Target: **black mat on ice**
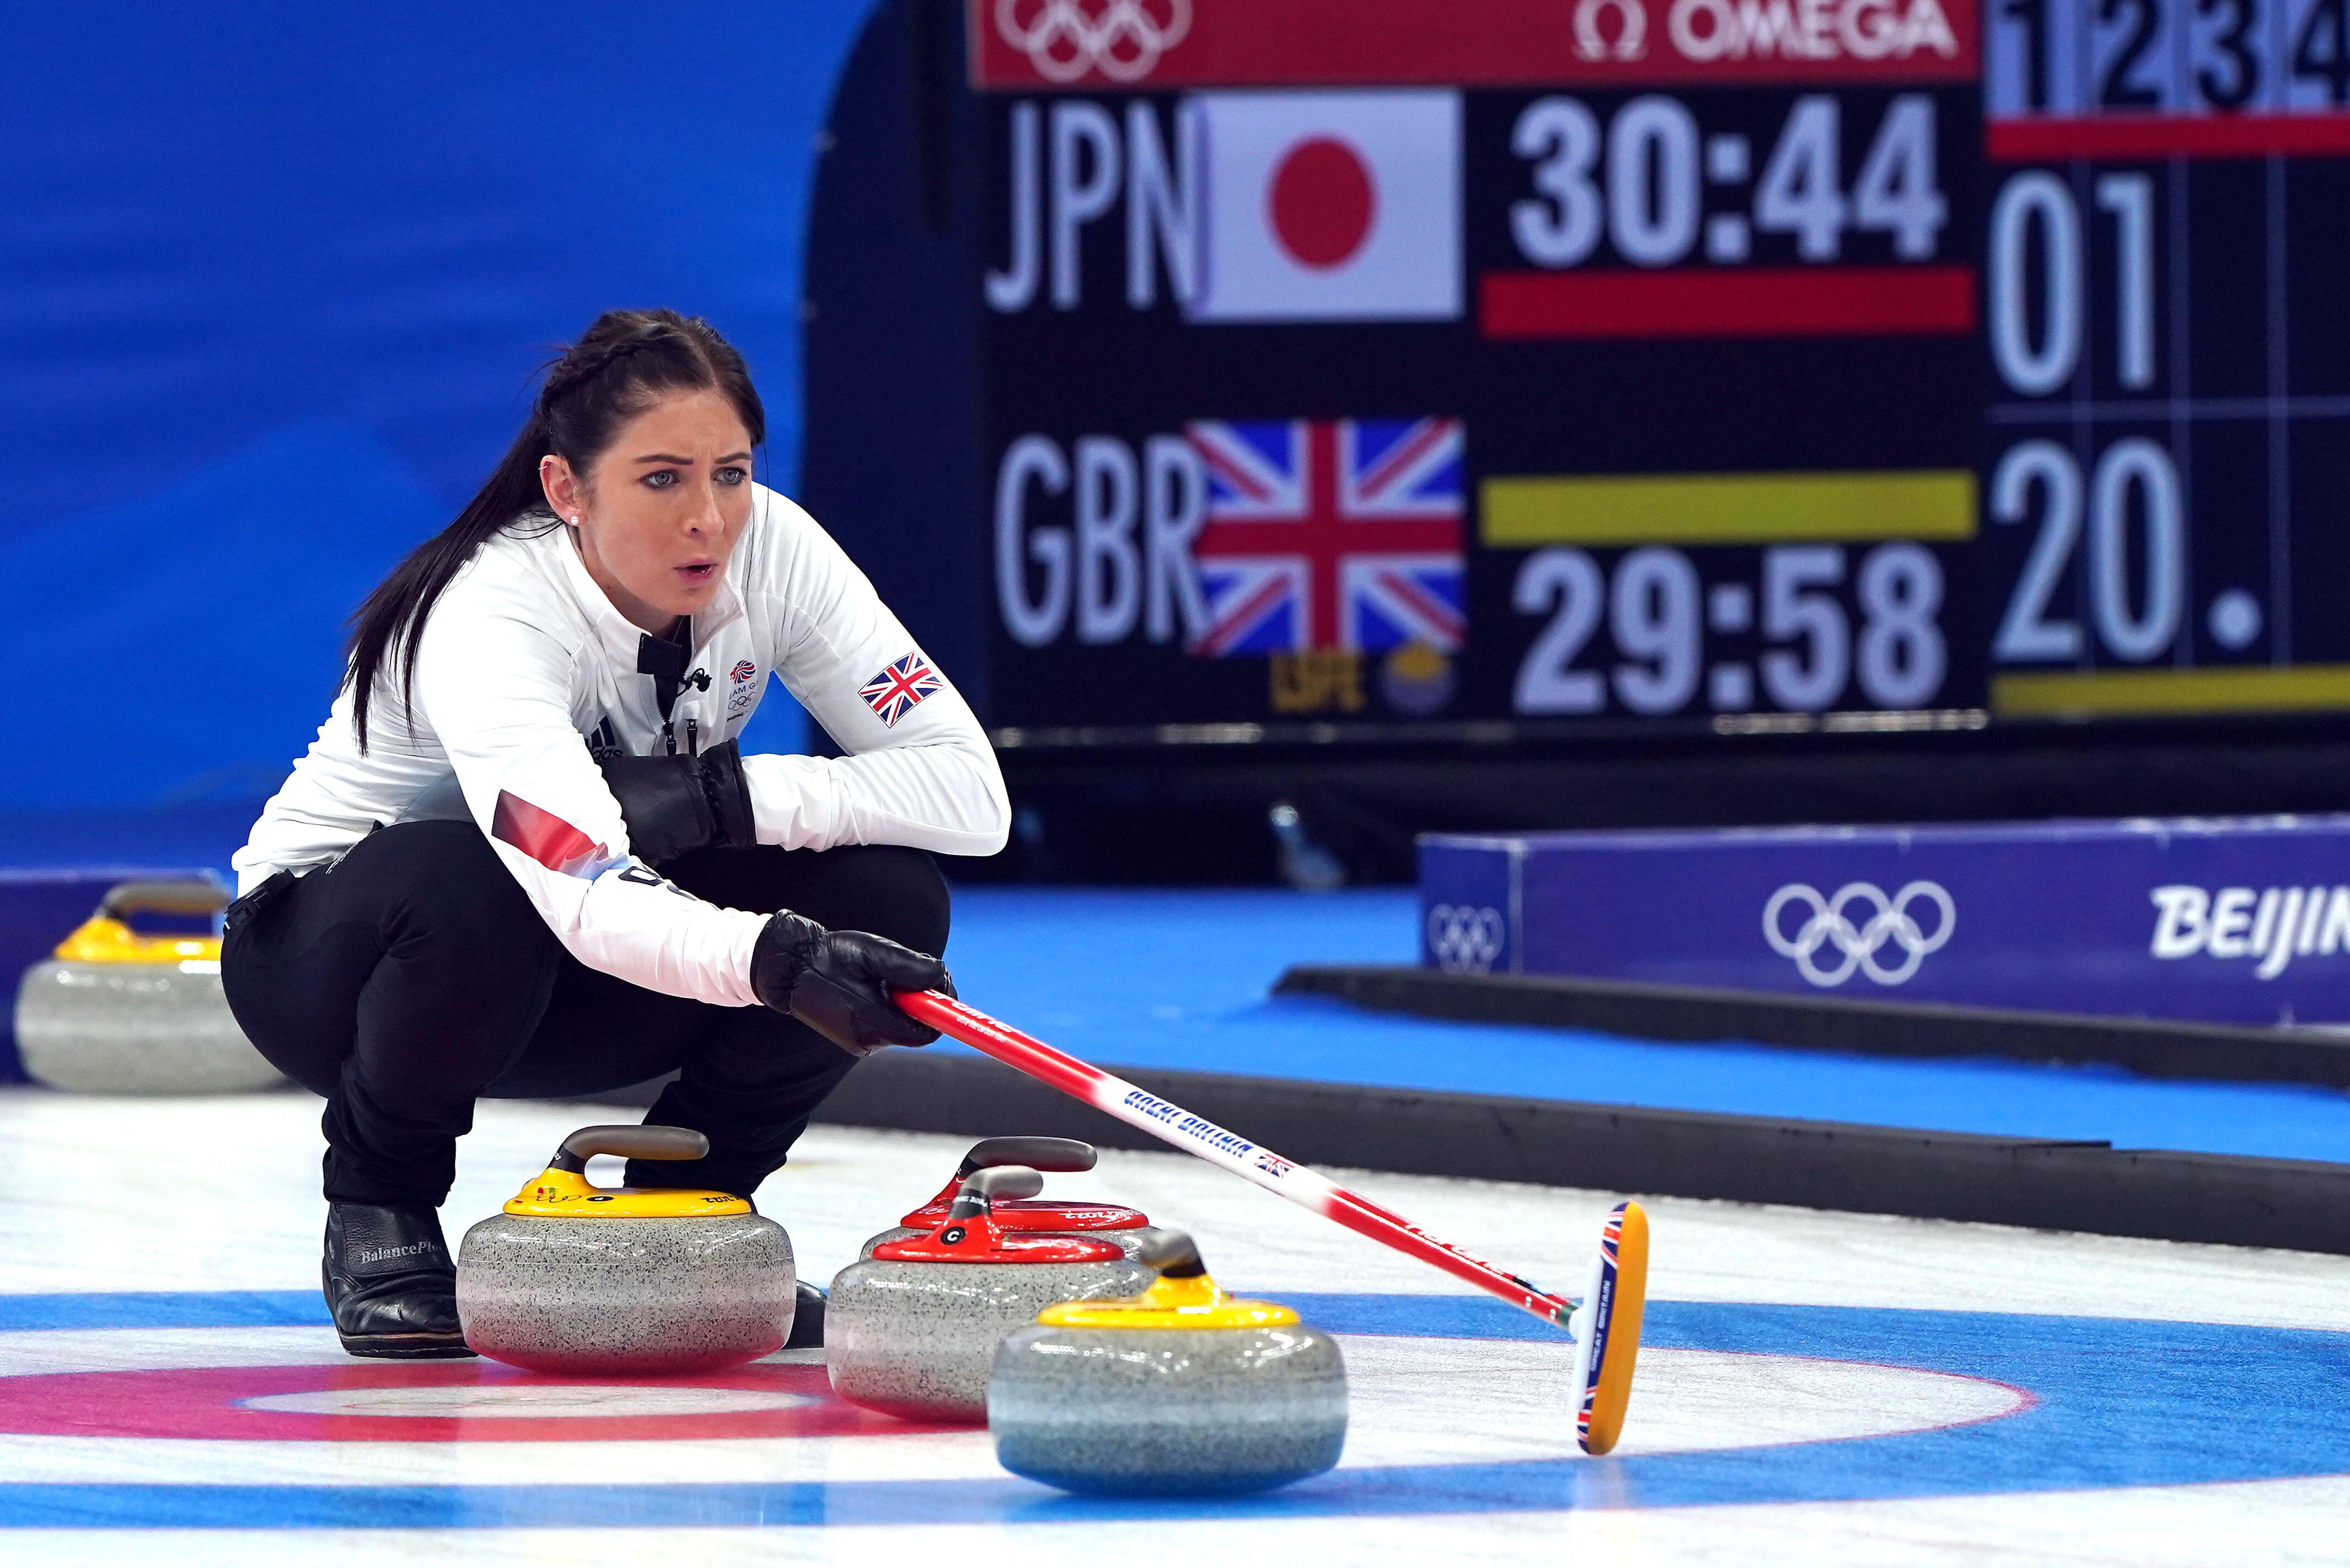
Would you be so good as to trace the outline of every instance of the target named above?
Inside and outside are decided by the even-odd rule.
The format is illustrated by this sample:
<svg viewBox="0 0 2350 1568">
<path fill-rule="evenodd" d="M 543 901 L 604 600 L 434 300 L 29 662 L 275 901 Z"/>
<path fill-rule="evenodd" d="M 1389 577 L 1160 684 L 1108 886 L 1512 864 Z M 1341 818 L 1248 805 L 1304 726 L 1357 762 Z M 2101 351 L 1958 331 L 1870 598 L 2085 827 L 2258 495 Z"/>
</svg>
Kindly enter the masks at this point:
<svg viewBox="0 0 2350 1568">
<path fill-rule="evenodd" d="M 1113 1069 L 1139 1085 L 1281 1154 L 1309 1164 L 1576 1187 L 1626 1194 L 1720 1199 L 2134 1236 L 2350 1253 L 2350 1165 L 2114 1148 L 2105 1143 L 2042 1141 L 1853 1125 L 1131 1068 Z M 891 1049 L 866 1060 L 819 1112 L 820 1122 L 977 1137 L 1020 1133 L 1076 1137 L 1113 1148 L 1160 1148 L 1159 1142 L 983 1056 Z"/>
<path fill-rule="evenodd" d="M 1731 1041 L 1799 1048 L 1910 1057 L 1986 1057 L 2115 1064 L 2152 1077 L 2291 1082 L 2350 1087 L 2350 1036 L 2313 1030 L 2261 1029 L 1806 996 L 1541 976 L 1451 974 L 1409 966 L 1298 966 L 1287 971 L 1274 987 L 1276 993 L 1327 995 L 1368 1008 L 1451 1020 L 1585 1029 L 1650 1041 Z"/>
</svg>

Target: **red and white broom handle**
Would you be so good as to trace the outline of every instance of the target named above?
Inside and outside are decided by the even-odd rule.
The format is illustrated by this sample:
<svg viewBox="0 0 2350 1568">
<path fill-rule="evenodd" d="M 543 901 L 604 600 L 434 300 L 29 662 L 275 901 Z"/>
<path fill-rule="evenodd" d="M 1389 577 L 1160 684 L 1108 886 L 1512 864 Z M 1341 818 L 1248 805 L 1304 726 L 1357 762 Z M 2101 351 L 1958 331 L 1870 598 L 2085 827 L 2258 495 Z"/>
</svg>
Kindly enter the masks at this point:
<svg viewBox="0 0 2350 1568">
<path fill-rule="evenodd" d="M 937 992 L 895 992 L 898 1005 L 919 1021 L 1118 1119 L 1388 1246 L 1419 1258 L 1563 1329 L 1575 1304 L 1430 1234 L 1397 1214 L 1356 1195 L 1330 1179 Z"/>
</svg>

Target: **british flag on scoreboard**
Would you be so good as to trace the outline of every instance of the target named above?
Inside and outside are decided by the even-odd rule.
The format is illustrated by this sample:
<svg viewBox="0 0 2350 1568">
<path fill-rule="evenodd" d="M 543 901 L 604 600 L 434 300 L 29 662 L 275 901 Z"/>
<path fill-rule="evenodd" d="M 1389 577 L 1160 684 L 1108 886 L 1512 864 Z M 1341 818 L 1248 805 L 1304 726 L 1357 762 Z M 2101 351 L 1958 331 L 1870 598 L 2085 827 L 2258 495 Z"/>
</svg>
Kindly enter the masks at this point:
<svg viewBox="0 0 2350 1568">
<path fill-rule="evenodd" d="M 859 690 L 858 695 L 889 728 L 893 726 L 910 709 L 943 688 L 941 680 L 919 653 L 910 653 L 889 666 Z"/>
<path fill-rule="evenodd" d="M 1192 547 L 1209 617 L 1191 650 L 1210 657 L 1318 649 L 1380 649 L 1417 640 L 1450 653 L 1460 649 L 1464 631 L 1461 526 L 1464 430 L 1458 419 L 1423 418 L 1191 422 L 1186 430 L 1210 480 L 1207 522 Z"/>
</svg>

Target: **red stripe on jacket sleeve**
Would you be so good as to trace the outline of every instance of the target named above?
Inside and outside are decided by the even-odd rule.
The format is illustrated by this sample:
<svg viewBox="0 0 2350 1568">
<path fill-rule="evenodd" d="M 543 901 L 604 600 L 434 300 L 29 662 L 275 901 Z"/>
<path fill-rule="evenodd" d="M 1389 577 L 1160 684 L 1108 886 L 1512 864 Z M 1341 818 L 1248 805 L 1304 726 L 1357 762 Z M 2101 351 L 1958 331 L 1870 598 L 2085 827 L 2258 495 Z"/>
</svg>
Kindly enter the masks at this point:
<svg viewBox="0 0 2350 1568">
<path fill-rule="evenodd" d="M 495 837 L 514 846 L 551 871 L 572 876 L 609 857 L 605 847 L 563 819 L 503 789 L 496 804 L 492 831 Z"/>
</svg>

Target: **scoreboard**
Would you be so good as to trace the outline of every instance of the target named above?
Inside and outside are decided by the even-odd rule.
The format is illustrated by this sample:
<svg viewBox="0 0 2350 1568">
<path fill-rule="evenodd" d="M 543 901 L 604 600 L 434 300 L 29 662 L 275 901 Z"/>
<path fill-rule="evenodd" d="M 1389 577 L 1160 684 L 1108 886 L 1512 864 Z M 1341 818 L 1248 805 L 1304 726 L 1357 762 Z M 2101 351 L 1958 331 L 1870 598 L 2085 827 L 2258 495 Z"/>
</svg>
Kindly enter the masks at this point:
<svg viewBox="0 0 2350 1568">
<path fill-rule="evenodd" d="M 2350 0 L 963 0 L 954 148 L 934 161 L 967 214 L 963 262 L 937 275 L 972 348 L 951 373 L 974 430 L 948 524 L 978 535 L 959 585 L 976 625 L 970 686 L 1000 744 L 1049 747 L 1251 739 L 1371 740 L 1976 728 L 2008 719 L 2350 709 L 2350 297 L 2335 252 L 2350 231 Z"/>
<path fill-rule="evenodd" d="M 2340 247 L 2350 223 L 2350 18 L 2343 0 L 2003 0 L 1987 20 L 1985 85 L 1989 202 L 1982 240 L 1987 443 L 1981 483 L 1993 711 L 2002 714 L 2335 708 L 2350 704 L 2350 300 L 2344 292 Z"/>
</svg>

